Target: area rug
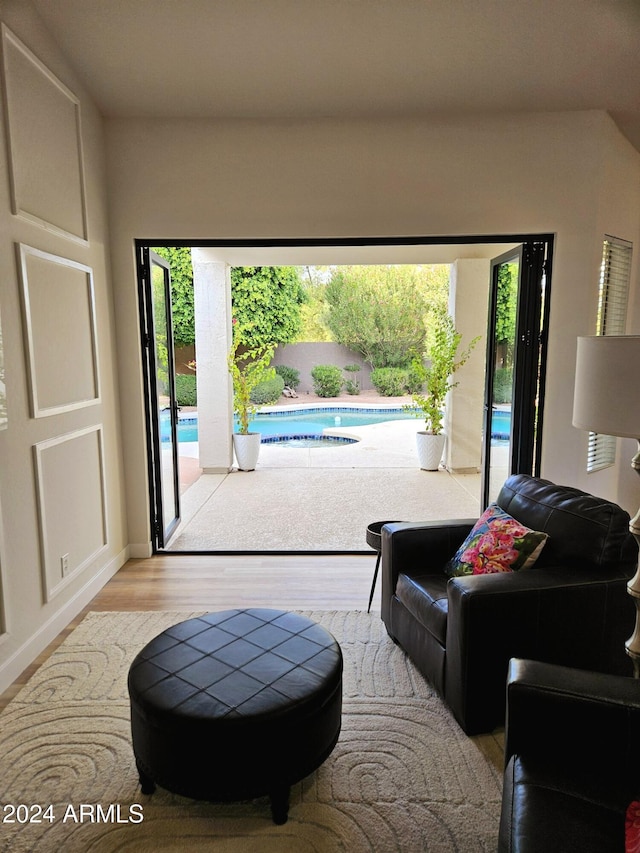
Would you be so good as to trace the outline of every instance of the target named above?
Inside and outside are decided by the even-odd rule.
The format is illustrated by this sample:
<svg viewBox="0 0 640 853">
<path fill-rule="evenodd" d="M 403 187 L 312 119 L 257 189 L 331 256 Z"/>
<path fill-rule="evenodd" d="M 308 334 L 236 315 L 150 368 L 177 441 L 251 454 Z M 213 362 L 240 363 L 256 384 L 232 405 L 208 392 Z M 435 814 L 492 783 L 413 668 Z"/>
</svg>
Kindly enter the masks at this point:
<svg viewBox="0 0 640 853">
<path fill-rule="evenodd" d="M 304 611 L 306 615 L 325 626 L 340 643 L 345 659 L 343 725 L 338 744 L 328 760 L 311 776 L 293 787 L 289 820 L 282 827 L 272 824 L 268 799 L 226 805 L 197 802 L 158 789 L 151 797 L 141 794 L 131 748 L 126 677 L 131 660 L 144 644 L 170 625 L 200 613 L 159 612 L 135 613 L 89 613 L 0 715 L 0 850 L 12 853 L 91 853 L 187 851 L 201 853 L 468 853 L 496 850 L 500 807 L 500 775 L 462 730 L 399 648 L 386 635 L 378 615 L 361 612 Z"/>
</svg>

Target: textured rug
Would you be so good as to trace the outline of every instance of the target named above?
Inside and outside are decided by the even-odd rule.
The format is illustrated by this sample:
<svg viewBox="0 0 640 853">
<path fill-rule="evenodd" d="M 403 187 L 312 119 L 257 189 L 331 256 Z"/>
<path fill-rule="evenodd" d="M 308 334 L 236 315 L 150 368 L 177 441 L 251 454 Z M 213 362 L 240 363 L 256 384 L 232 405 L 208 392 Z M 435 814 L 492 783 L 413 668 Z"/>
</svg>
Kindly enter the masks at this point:
<svg viewBox="0 0 640 853">
<path fill-rule="evenodd" d="M 213 853 L 433 853 L 495 851 L 500 807 L 500 776 L 464 733 L 399 648 L 387 638 L 378 615 L 359 612 L 315 612 L 305 613 L 331 631 L 342 646 L 345 661 L 343 725 L 338 744 L 328 760 L 314 774 L 292 788 L 290 819 L 283 827 L 272 824 L 268 799 L 225 805 L 191 801 L 159 789 L 151 796 L 141 795 L 131 749 L 126 678 L 130 662 L 142 645 L 168 626 L 197 614 L 170 612 L 135 613 L 91 613 L 46 662 L 0 716 L 0 850 L 15 853 L 91 853 L 187 851 Z"/>
</svg>

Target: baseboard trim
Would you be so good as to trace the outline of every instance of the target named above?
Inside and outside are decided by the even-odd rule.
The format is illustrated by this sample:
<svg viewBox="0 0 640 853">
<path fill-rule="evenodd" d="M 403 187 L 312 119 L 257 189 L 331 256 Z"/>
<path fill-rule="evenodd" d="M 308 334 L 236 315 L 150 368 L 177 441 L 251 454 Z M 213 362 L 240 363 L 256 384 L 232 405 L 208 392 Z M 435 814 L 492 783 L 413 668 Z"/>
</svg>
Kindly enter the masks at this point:
<svg viewBox="0 0 640 853">
<path fill-rule="evenodd" d="M 151 542 L 147 542 L 145 543 L 137 543 L 129 545 L 129 559 L 145 559 L 151 557 L 153 553 Z"/>
<path fill-rule="evenodd" d="M 129 545 L 107 563 L 88 581 L 24 643 L 0 666 L 0 693 L 5 691 L 35 659 L 82 610 L 129 559 Z M 10 640 L 11 628 L 9 623 L 7 633 L 3 635 L 6 640 Z"/>
</svg>

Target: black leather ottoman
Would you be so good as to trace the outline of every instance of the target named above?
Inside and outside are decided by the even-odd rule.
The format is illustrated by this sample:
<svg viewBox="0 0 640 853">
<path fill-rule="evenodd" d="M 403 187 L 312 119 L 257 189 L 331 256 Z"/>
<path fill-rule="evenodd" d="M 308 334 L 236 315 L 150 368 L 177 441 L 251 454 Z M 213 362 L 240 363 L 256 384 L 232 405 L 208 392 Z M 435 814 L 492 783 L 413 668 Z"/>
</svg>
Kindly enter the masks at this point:
<svg viewBox="0 0 640 853">
<path fill-rule="evenodd" d="M 329 756 L 337 741 L 341 726 L 342 690 L 342 652 L 337 642 L 325 629 L 302 615 L 269 609 L 248 609 L 218 612 L 182 622 L 161 633 L 142 649 L 131 664 L 128 678 L 133 748 L 143 793 L 152 794 L 156 784 L 172 792 L 193 798 L 214 801 L 234 801 L 269 795 L 274 823 L 287 821 L 290 786 L 311 773 Z"/>
</svg>

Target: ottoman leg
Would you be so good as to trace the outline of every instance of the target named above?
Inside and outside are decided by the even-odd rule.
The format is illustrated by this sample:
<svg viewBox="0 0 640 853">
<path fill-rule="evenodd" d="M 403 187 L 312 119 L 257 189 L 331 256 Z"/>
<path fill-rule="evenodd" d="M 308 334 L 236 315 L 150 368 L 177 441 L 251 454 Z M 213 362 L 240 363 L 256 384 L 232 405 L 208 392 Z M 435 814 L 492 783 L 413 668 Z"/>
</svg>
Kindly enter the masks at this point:
<svg viewBox="0 0 640 853">
<path fill-rule="evenodd" d="M 288 818 L 290 787 L 285 785 L 272 790 L 270 793 L 271 809 L 273 822 L 277 825 L 281 825 L 287 822 Z"/>
<path fill-rule="evenodd" d="M 150 795 L 154 793 L 156 786 L 154 782 L 143 769 L 138 761 L 136 759 L 136 763 L 141 787 L 141 792 L 146 795 Z"/>
</svg>

